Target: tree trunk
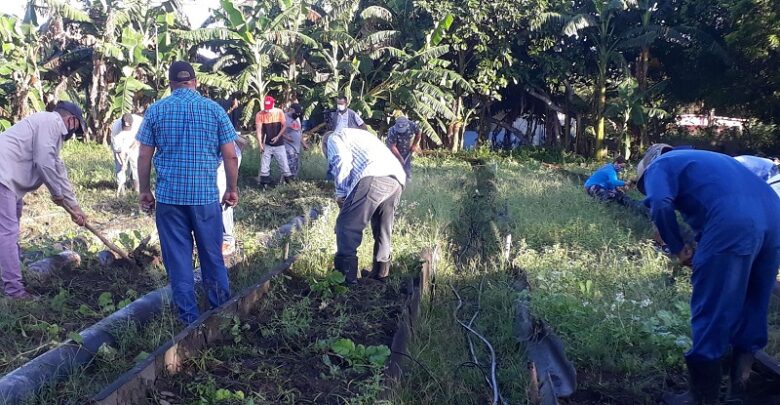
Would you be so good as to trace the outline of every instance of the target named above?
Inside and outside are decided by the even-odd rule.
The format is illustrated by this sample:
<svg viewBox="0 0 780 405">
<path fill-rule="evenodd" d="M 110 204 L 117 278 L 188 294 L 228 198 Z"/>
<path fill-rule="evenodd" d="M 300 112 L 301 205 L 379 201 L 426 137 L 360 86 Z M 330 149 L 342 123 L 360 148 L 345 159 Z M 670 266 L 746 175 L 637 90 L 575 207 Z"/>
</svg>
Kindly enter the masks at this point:
<svg viewBox="0 0 780 405">
<path fill-rule="evenodd" d="M 606 157 L 607 151 L 604 146 L 605 132 L 605 122 L 604 111 L 606 103 L 606 78 L 604 75 L 600 75 L 597 82 L 597 86 L 595 94 L 597 98 L 596 107 L 596 113 L 595 115 L 597 124 L 595 138 L 594 153 L 595 159 L 603 159 Z"/>
<path fill-rule="evenodd" d="M 575 153 L 583 155 L 585 154 L 585 140 L 583 134 L 585 133 L 582 129 L 582 122 L 581 115 L 577 113 L 575 124 L 576 125 L 575 132 Z"/>
<path fill-rule="evenodd" d="M 487 134 L 489 130 L 489 123 L 487 117 L 490 107 L 492 103 L 488 97 L 482 97 L 483 101 L 482 106 L 480 110 L 480 116 L 479 121 L 478 136 L 476 142 L 475 148 L 481 146 L 487 138 Z"/>
<path fill-rule="evenodd" d="M 103 89 L 101 85 L 103 67 L 104 62 L 97 52 L 95 52 L 92 63 L 93 65 L 89 95 L 90 115 L 90 124 L 91 134 L 87 133 L 84 134 L 84 139 L 87 141 L 93 140 L 92 134 L 95 141 L 101 141 L 98 137 L 100 130 L 100 109 L 99 102 L 100 94 Z"/>
<path fill-rule="evenodd" d="M 643 98 L 642 103 L 644 106 L 646 91 L 648 87 L 648 82 L 647 78 L 648 74 L 650 50 L 649 51 L 649 46 L 643 46 L 637 60 L 636 76 L 639 91 L 641 92 Z M 638 127 L 638 139 L 640 148 L 642 149 L 649 145 L 648 130 L 646 124 Z"/>
<path fill-rule="evenodd" d="M 450 143 L 449 147 L 450 147 L 451 152 L 456 152 L 459 150 L 461 141 L 460 140 L 460 135 L 462 123 L 460 115 L 461 115 L 463 100 L 462 96 L 458 96 L 455 100 L 455 108 L 453 108 L 454 115 L 453 119 L 448 126 L 448 131 L 447 138 Z"/>
</svg>

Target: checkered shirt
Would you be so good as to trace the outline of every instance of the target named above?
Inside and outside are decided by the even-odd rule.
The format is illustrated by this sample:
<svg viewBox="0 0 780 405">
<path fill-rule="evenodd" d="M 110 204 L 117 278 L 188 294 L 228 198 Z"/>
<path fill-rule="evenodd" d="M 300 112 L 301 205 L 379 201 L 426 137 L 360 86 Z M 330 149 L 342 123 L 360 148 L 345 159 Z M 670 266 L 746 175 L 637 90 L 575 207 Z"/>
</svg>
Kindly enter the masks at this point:
<svg viewBox="0 0 780 405">
<path fill-rule="evenodd" d="M 157 179 L 155 194 L 158 202 L 171 205 L 206 205 L 218 202 L 220 198 L 217 186 L 217 169 L 222 159 L 220 148 L 224 144 L 232 142 L 236 139 L 236 133 L 227 114 L 217 103 L 202 96 L 196 91 L 188 89 L 176 89 L 170 96 L 155 103 L 148 109 L 136 138 L 142 144 L 156 148 L 154 159 Z"/>
<path fill-rule="evenodd" d="M 327 149 L 329 168 L 334 178 L 336 193 L 336 197 L 347 197 L 357 185 L 360 180 L 366 177 L 379 177 L 390 176 L 395 178 L 404 187 L 406 180 L 406 175 L 398 160 L 379 139 L 369 132 L 360 129 L 346 128 L 332 134 L 328 140 Z"/>
</svg>

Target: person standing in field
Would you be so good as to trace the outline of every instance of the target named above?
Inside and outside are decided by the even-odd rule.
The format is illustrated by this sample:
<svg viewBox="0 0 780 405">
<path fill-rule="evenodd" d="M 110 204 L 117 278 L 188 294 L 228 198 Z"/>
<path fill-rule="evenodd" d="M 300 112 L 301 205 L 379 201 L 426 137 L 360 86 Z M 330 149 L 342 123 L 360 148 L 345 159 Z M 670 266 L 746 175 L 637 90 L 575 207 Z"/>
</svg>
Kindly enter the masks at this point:
<svg viewBox="0 0 780 405">
<path fill-rule="evenodd" d="M 137 166 L 138 153 L 140 144 L 135 138 L 143 120 L 141 116 L 134 114 L 126 113 L 112 124 L 110 137 L 115 163 L 115 174 L 117 181 L 117 196 L 124 195 L 126 191 L 126 186 L 128 174 L 133 181 L 135 193 L 138 193 L 139 189 Z"/>
<path fill-rule="evenodd" d="M 283 135 L 287 126 L 287 120 L 284 112 L 280 109 L 275 107 L 275 99 L 269 95 L 264 98 L 264 109 L 257 113 L 255 121 L 256 125 L 256 134 L 259 146 L 262 153 L 261 163 L 257 180 L 260 185 L 264 186 L 271 183 L 270 174 L 271 161 L 274 157 L 282 172 L 283 181 L 290 181 L 292 177 L 288 164 Z"/>
<path fill-rule="evenodd" d="M 677 256 L 682 264 L 692 266 L 691 326 L 693 343 L 685 358 L 689 374 L 689 391 L 682 394 L 666 394 L 663 400 L 668 404 L 718 404 L 723 361 L 731 349 L 729 400 L 738 403 L 745 399 L 747 383 L 755 353 L 767 345 L 767 321 L 769 301 L 780 263 L 780 201 L 768 185 L 733 158 L 715 152 L 691 150 L 675 150 L 669 145 L 657 144 L 651 146 L 637 167 L 639 191 L 646 195 L 645 204 L 650 208 L 652 220 L 672 254 Z M 684 243 L 677 220 L 676 210 L 681 212 L 685 220 L 696 233 L 697 244 L 695 254 L 692 247 Z"/>
<path fill-rule="evenodd" d="M 219 306 L 230 298 L 229 281 L 222 253 L 222 232 L 214 232 L 222 228 L 222 204 L 234 208 L 238 203 L 238 159 L 235 148 L 236 133 L 226 113 L 217 103 L 202 96 L 196 91 L 197 81 L 193 67 L 188 62 L 176 61 L 169 68 L 171 95 L 149 106 L 136 139 L 141 143 L 138 165 L 140 184 L 140 207 L 148 212 L 156 211 L 156 221 L 165 266 L 170 280 L 174 303 L 178 306 L 179 317 L 186 325 L 194 322 L 200 315 L 194 289 L 194 278 L 192 262 L 193 241 L 197 244 L 198 256 L 201 266 L 203 285 L 212 308 Z M 225 193 L 220 197 L 217 185 L 217 170 L 221 160 L 224 164 L 227 185 Z M 151 191 L 150 176 L 153 157 L 157 176 L 155 195 Z"/>
<path fill-rule="evenodd" d="M 12 299 L 25 300 L 35 298 L 25 288 L 22 277 L 19 238 L 24 196 L 45 184 L 52 196 L 52 201 L 59 206 L 68 206 L 73 212 L 71 219 L 81 227 L 86 223 L 86 217 L 78 203 L 60 154 L 63 143 L 72 138 L 76 131 L 83 131 L 86 127 L 81 109 L 75 104 L 63 101 L 56 104 L 53 112 L 43 112 L 32 114 L 0 134 L 0 271 L 5 295 Z"/>
<path fill-rule="evenodd" d="M 222 212 L 223 234 L 222 252 L 223 256 L 229 256 L 236 252 L 236 242 L 234 234 L 234 229 L 235 225 L 234 218 L 234 210 L 232 206 L 224 206 Z M 219 195 L 223 195 L 227 190 L 227 177 L 224 162 L 220 162 L 217 172 L 217 180 Z M 242 158 L 242 152 L 247 144 L 247 140 L 238 134 L 234 146 L 237 158 L 238 169 L 240 169 Z"/>
<path fill-rule="evenodd" d="M 395 213 L 406 179 L 405 173 L 399 162 L 382 142 L 370 133 L 364 130 L 347 128 L 324 136 L 322 142 L 323 153 L 327 158 L 336 189 L 335 196 L 340 209 L 335 228 L 337 243 L 337 250 L 334 260 L 334 268 L 345 275 L 346 285 L 353 285 L 357 283 L 358 260 L 357 249 L 361 245 L 364 227 L 370 222 L 374 240 L 374 252 L 372 270 L 365 276 L 379 280 L 385 280 L 389 275 L 392 244 L 392 231 Z"/>
<path fill-rule="evenodd" d="M 406 173 L 407 183 L 411 180 L 412 155 L 418 150 L 422 134 L 418 123 L 410 120 L 405 116 L 399 116 L 389 131 L 386 143 L 392 152 L 402 165 Z"/>
<path fill-rule="evenodd" d="M 294 103 L 290 105 L 286 114 L 287 124 L 287 128 L 283 135 L 285 141 L 285 145 L 289 169 L 293 179 L 297 179 L 300 168 L 300 160 L 301 148 L 307 151 L 308 145 L 302 135 L 302 126 L 301 119 L 303 110 L 299 103 Z"/>
<path fill-rule="evenodd" d="M 366 125 L 358 113 L 348 107 L 348 100 L 346 96 L 341 95 L 336 98 L 336 111 L 334 111 L 330 114 L 329 123 L 329 131 L 337 132 L 342 129 L 349 128 L 358 128 L 363 130 L 367 129 Z"/>
</svg>

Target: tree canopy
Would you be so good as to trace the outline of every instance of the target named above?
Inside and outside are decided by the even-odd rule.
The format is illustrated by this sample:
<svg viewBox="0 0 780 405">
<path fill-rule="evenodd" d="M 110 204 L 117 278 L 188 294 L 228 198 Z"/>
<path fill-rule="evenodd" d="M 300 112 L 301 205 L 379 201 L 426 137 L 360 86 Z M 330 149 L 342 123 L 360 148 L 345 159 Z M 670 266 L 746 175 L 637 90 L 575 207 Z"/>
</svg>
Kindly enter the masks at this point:
<svg viewBox="0 0 780 405">
<path fill-rule="evenodd" d="M 140 0 L 30 0 L 25 18 L 0 15 L 0 127 L 4 128 L 33 111 L 39 111 L 64 98 L 82 104 L 88 116 L 87 140 L 105 141 L 110 121 L 123 112 L 141 111 L 152 102 L 167 95 L 166 68 L 175 60 L 187 60 L 196 65 L 203 92 L 214 98 L 238 97 L 244 106 L 243 122 L 249 126 L 263 96 L 269 93 L 286 102 L 300 100 L 313 122 L 319 121 L 335 96 L 343 93 L 373 128 L 381 132 L 399 110 L 420 121 L 426 137 L 426 146 L 460 150 L 465 129 L 474 129 L 482 142 L 496 129 L 508 128 L 527 141 L 542 127 L 546 144 L 601 158 L 610 150 L 628 155 L 662 136 L 671 117 L 684 112 L 707 113 L 712 109 L 735 117 L 752 119 L 774 140 L 780 118 L 780 7 L 771 0 L 537 0 L 484 2 L 473 0 L 392 0 L 381 2 L 362 0 L 223 0 L 202 27 L 192 29 L 179 0 L 152 2 Z M 517 117 L 526 119 L 526 129 L 510 127 Z"/>
</svg>

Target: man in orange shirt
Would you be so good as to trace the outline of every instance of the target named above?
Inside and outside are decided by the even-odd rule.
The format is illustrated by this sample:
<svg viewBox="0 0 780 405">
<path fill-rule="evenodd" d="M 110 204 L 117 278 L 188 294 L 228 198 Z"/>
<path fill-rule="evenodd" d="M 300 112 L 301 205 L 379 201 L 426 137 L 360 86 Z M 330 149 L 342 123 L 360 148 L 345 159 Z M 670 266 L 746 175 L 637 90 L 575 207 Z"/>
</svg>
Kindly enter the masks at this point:
<svg viewBox="0 0 780 405">
<path fill-rule="evenodd" d="M 288 164 L 283 135 L 287 128 L 285 113 L 280 109 L 275 107 L 275 102 L 274 98 L 270 96 L 266 96 L 264 100 L 264 110 L 258 112 L 255 119 L 257 140 L 262 154 L 260 169 L 257 180 L 262 187 L 270 183 L 270 167 L 272 157 L 276 159 L 279 166 L 283 174 L 283 181 L 290 181 L 292 177 Z"/>
</svg>

